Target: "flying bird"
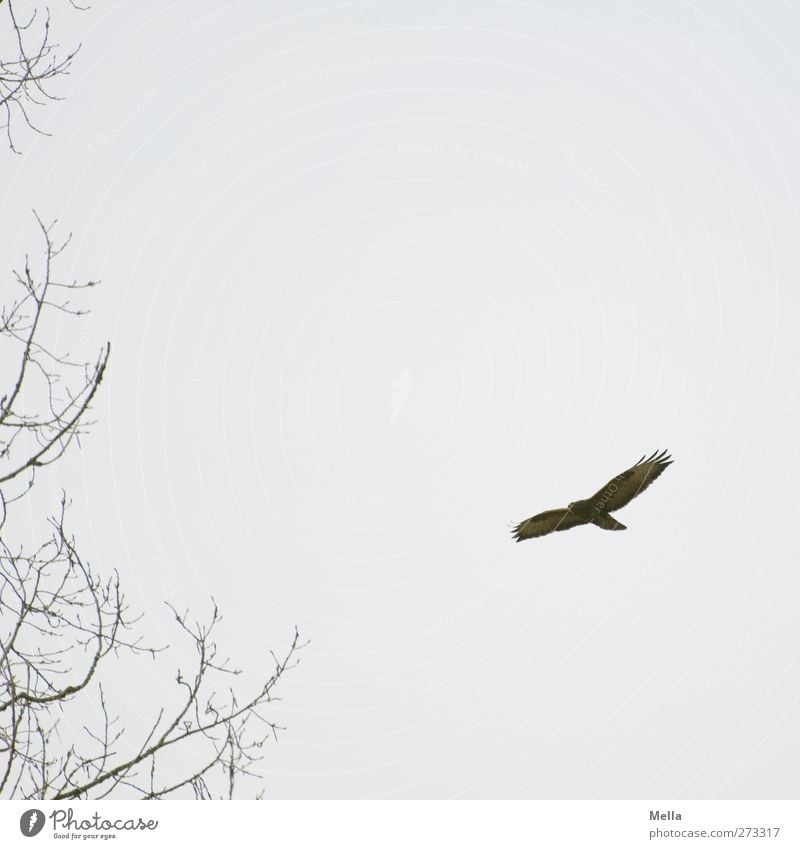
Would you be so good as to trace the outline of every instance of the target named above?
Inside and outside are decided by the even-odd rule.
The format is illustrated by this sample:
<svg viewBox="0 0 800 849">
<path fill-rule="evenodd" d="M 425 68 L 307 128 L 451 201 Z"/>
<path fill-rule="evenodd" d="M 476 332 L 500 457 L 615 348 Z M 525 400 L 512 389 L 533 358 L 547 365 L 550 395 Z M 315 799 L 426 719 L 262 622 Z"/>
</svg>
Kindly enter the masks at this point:
<svg viewBox="0 0 800 849">
<path fill-rule="evenodd" d="M 590 498 L 570 503 L 566 508 L 545 511 L 519 523 L 512 531 L 517 542 L 586 524 L 593 524 L 606 530 L 623 530 L 627 528 L 609 514 L 622 508 L 652 483 L 673 461 L 666 451 L 655 452 L 647 458 L 643 457 L 629 469 L 616 476 Z"/>
</svg>

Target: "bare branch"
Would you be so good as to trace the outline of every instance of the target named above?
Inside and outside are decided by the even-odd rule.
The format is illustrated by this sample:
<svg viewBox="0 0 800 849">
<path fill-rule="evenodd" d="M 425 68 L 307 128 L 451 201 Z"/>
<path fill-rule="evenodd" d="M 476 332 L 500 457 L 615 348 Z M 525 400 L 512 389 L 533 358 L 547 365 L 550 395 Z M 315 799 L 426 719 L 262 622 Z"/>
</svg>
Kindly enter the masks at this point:
<svg viewBox="0 0 800 849">
<path fill-rule="evenodd" d="M 81 45 L 63 54 L 58 45 L 52 41 L 49 9 L 34 8 L 28 17 L 21 19 L 15 11 L 15 0 L 6 0 L 5 4 L 0 0 L 0 6 L 4 6 L 9 25 L 7 38 L 0 42 L 1 55 L 8 58 L 0 58 L 0 112 L 3 122 L 0 126 L 5 132 L 9 147 L 15 154 L 21 151 L 15 146 L 14 128 L 19 122 L 38 134 L 47 135 L 32 121 L 31 112 L 49 102 L 63 99 L 53 93 L 52 84 L 57 78 L 69 74 L 73 60 Z M 77 10 L 82 8 L 70 0 L 70 5 Z"/>
<path fill-rule="evenodd" d="M 71 443 L 84 432 L 89 423 L 86 416 L 104 375 L 110 352 L 110 344 L 104 345 L 94 362 L 75 362 L 67 354 L 52 350 L 42 339 L 42 330 L 49 314 L 53 312 L 79 317 L 86 311 L 72 305 L 71 299 L 76 293 L 94 286 L 96 282 L 61 282 L 56 275 L 56 261 L 69 242 L 69 238 L 60 243 L 55 242 L 53 234 L 56 222 L 46 225 L 36 216 L 43 243 L 42 274 L 32 272 L 30 257 L 26 255 L 24 269 L 13 272 L 21 294 L 7 306 L 0 307 L 0 341 L 9 364 L 15 348 L 17 353 L 16 368 L 11 370 L 8 388 L 0 397 L 0 460 L 6 468 L 0 470 L 0 486 L 21 478 L 23 494 L 32 485 L 36 470 L 57 460 Z M 4 495 L 4 504 L 11 500 Z"/>
<path fill-rule="evenodd" d="M 109 666 L 122 650 L 155 658 L 160 649 L 146 646 L 134 632 L 138 619 L 129 614 L 117 574 L 102 580 L 78 554 L 75 542 L 65 528 L 67 501 L 63 496 L 59 513 L 51 519 L 52 538 L 31 553 L 13 549 L 0 538 L 0 796 L 62 800 L 116 796 L 159 799 L 188 790 L 197 798 L 233 797 L 240 777 L 253 775 L 253 764 L 262 758 L 263 745 L 282 729 L 263 715 L 263 709 L 276 699 L 275 690 L 284 673 L 295 666 L 302 647 L 297 629 L 285 655 L 275 658 L 272 673 L 247 693 L 223 682 L 237 680 L 242 673 L 219 650 L 213 635 L 221 617 L 215 604 L 208 623 L 190 622 L 188 613 L 171 609 L 180 632 L 195 650 L 195 666 L 189 675 L 178 669 L 175 681 L 184 695 L 173 711 L 161 709 L 133 755 L 120 755 L 118 741 L 131 738 L 118 715 L 111 712 L 101 680 L 114 669 Z M 83 726 L 84 739 L 61 745 L 60 726 L 75 699 L 92 687 L 97 691 L 101 722 Z M 159 762 L 174 749 L 186 765 L 183 778 L 161 781 Z"/>
</svg>

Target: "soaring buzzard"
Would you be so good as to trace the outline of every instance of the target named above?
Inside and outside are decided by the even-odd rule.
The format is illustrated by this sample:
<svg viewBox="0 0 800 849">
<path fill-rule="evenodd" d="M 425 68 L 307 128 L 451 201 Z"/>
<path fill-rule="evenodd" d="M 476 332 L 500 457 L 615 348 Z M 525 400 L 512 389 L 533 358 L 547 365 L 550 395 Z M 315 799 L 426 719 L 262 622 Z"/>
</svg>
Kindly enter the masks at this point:
<svg viewBox="0 0 800 849">
<path fill-rule="evenodd" d="M 653 482 L 672 461 L 667 451 L 653 453 L 649 458 L 642 457 L 635 465 L 615 477 L 590 498 L 571 503 L 565 508 L 547 511 L 536 515 L 518 524 L 513 531 L 516 542 L 585 524 L 593 524 L 607 530 L 625 530 L 626 526 L 617 521 L 609 513 L 622 508 Z"/>
</svg>

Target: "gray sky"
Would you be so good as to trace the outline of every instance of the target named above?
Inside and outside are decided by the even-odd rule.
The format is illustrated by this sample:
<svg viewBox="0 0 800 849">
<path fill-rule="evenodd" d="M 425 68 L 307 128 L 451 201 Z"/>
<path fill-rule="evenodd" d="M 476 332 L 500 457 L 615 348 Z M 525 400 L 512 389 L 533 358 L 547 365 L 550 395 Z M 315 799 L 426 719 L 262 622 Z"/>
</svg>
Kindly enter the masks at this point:
<svg viewBox="0 0 800 849">
<path fill-rule="evenodd" d="M 0 244 L 8 258 L 36 248 L 31 206 L 76 233 L 64 274 L 103 279 L 83 328 L 63 328 L 65 344 L 86 354 L 110 337 L 113 355 L 89 441 L 43 479 L 41 493 L 68 486 L 83 550 L 98 567 L 118 568 L 155 641 L 174 641 L 166 675 L 142 660 L 114 690 L 133 715 L 146 716 L 174 689 L 171 670 L 183 652 L 162 600 L 205 614 L 212 594 L 225 614 L 224 646 L 253 680 L 298 627 L 310 641 L 273 714 L 287 729 L 263 765 L 269 797 L 797 797 L 799 596 L 796 494 L 800 374 L 797 320 L 800 14 L 783 2 L 441 2 L 196 2 L 143 5 L 117 2 L 55 16 L 60 42 L 84 42 L 61 102 L 38 114 L 52 138 L 22 136 L 23 157 L 2 157 Z M 669 447 L 676 461 L 654 487 L 618 515 L 630 529 L 618 535 L 588 527 L 515 546 L 509 523 L 588 495 L 643 454 Z"/>
</svg>

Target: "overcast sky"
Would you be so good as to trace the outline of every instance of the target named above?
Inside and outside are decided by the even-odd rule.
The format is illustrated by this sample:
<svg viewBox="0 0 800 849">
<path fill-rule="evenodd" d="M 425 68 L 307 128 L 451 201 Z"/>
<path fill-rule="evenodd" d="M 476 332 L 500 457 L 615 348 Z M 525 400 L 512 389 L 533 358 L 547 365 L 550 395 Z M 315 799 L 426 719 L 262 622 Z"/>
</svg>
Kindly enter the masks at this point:
<svg viewBox="0 0 800 849">
<path fill-rule="evenodd" d="M 204 617 L 213 595 L 226 617 L 223 644 L 252 682 L 298 628 L 311 643 L 283 684 L 273 717 L 287 728 L 261 765 L 270 797 L 784 798 L 797 796 L 800 599 L 798 524 L 800 173 L 800 13 L 784 2 L 427 2 L 193 1 L 147 5 L 117 1 L 82 12 L 54 8 L 53 30 L 61 44 L 84 43 L 58 103 L 36 114 L 50 138 L 21 133 L 22 156 L 2 155 L 0 247 L 14 261 L 38 246 L 31 207 L 75 233 L 63 274 L 101 279 L 86 323 L 61 328 L 63 345 L 87 355 L 110 338 L 113 352 L 89 440 L 41 479 L 39 498 L 52 510 L 56 488 L 68 487 L 82 551 L 101 570 L 117 568 L 152 640 L 173 643 L 166 670 L 143 659 L 110 689 L 123 710 L 144 718 L 174 691 L 173 666 L 191 656 L 172 627 L 164 599 Z M 668 447 L 676 461 L 656 484 L 617 516 L 629 529 L 614 535 L 590 526 L 514 545 L 510 523 L 591 494 L 640 455 Z"/>
</svg>

